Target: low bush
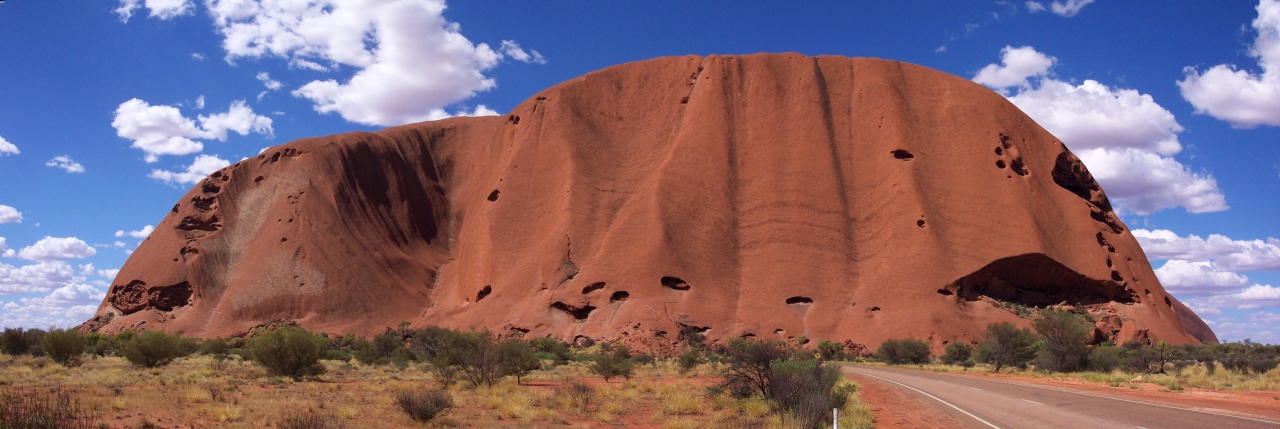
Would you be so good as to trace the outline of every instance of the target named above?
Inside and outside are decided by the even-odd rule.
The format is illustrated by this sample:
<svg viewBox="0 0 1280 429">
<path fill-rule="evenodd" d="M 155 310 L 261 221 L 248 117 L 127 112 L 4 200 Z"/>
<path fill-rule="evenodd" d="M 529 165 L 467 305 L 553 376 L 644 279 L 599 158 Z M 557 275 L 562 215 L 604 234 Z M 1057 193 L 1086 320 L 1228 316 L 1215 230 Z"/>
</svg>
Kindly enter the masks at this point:
<svg viewBox="0 0 1280 429">
<path fill-rule="evenodd" d="M 699 350 L 692 347 L 687 347 L 683 353 L 678 357 L 677 362 L 682 372 L 687 372 L 695 368 L 702 360 L 702 354 Z"/>
<path fill-rule="evenodd" d="M 1016 328 L 1012 323 L 1006 322 L 989 324 L 977 351 L 978 360 L 993 365 L 993 370 L 997 372 L 1007 366 L 1023 367 L 1036 357 L 1038 340 L 1037 335 L 1025 328 Z"/>
<path fill-rule="evenodd" d="M 399 349 L 403 348 L 403 338 L 399 335 L 389 330 L 386 332 L 376 336 L 370 341 L 359 339 L 354 340 L 351 345 L 353 353 L 357 360 L 365 364 L 382 364 L 389 363 L 391 355 Z"/>
<path fill-rule="evenodd" d="M 327 338 L 309 333 L 299 328 L 286 327 L 264 333 L 248 340 L 246 346 L 252 359 L 266 368 L 270 374 L 291 377 L 298 381 L 304 376 L 321 374 L 324 369 L 318 362 L 328 344 Z"/>
<path fill-rule="evenodd" d="M 1092 336 L 1093 321 L 1084 316 L 1065 311 L 1048 310 L 1040 312 L 1040 317 L 1034 321 L 1033 326 L 1035 330 L 1042 338 L 1035 363 L 1038 370 L 1069 372 L 1081 370 L 1086 366 L 1090 351 L 1088 344 Z"/>
<path fill-rule="evenodd" d="M 772 401 L 779 410 L 792 416 L 804 428 L 818 428 L 830 417 L 832 408 L 843 408 L 853 390 L 848 388 L 837 388 L 837 383 L 844 378 L 839 369 L 812 359 L 802 360 L 795 358 L 781 361 L 775 361 L 771 366 L 772 374 L 769 382 Z M 846 384 L 849 388 L 855 385 Z"/>
<path fill-rule="evenodd" d="M 944 354 L 939 358 L 943 363 L 950 364 L 961 364 L 965 362 L 969 362 L 974 353 L 974 347 L 968 343 L 958 341 L 947 344 L 944 348 Z"/>
<path fill-rule="evenodd" d="M 166 365 L 178 358 L 187 356 L 195 352 L 198 347 L 194 340 L 153 330 L 148 330 L 142 332 L 131 340 L 123 344 L 120 351 L 125 358 L 135 365 L 150 368 Z"/>
<path fill-rule="evenodd" d="M 877 350 L 876 355 L 877 359 L 890 364 L 925 364 L 929 363 L 931 354 L 929 344 L 922 340 L 911 338 L 903 339 L 890 339 L 883 342 Z"/>
<path fill-rule="evenodd" d="M 497 348 L 498 357 L 502 372 L 507 375 L 515 376 L 519 385 L 523 377 L 528 376 L 533 371 L 541 368 L 542 363 L 535 355 L 533 348 L 526 342 L 516 339 L 508 339 L 498 343 Z"/>
<path fill-rule="evenodd" d="M 842 344 L 828 340 L 822 340 L 817 346 L 817 351 L 821 358 L 825 360 L 844 360 L 845 358 L 844 348 Z"/>
<path fill-rule="evenodd" d="M 24 428 L 40 429 L 47 428 L 70 429 L 86 429 L 98 427 L 97 415 L 93 408 L 85 406 L 72 392 L 58 388 L 50 391 L 17 393 L 13 392 L 0 392 L 0 428 Z"/>
<path fill-rule="evenodd" d="M 602 350 L 596 357 L 590 368 L 593 373 L 602 377 L 607 383 L 611 378 L 622 377 L 629 380 L 635 368 L 635 362 L 626 346 L 618 346 L 609 351 Z"/>
<path fill-rule="evenodd" d="M 224 355 L 228 353 L 232 347 L 229 341 L 221 338 L 213 338 L 209 339 L 206 339 L 200 343 L 196 351 L 201 354 L 210 356 L 217 355 Z"/>
<path fill-rule="evenodd" d="M 334 415 L 326 414 L 320 414 L 312 412 L 296 412 L 287 415 L 275 426 L 279 429 L 346 429 L 348 426 Z"/>
<path fill-rule="evenodd" d="M 53 360 L 65 366 L 71 367 L 81 365 L 81 358 L 86 349 L 86 343 L 82 335 L 73 330 L 55 329 L 43 335 L 40 342 L 42 350 Z"/>
<path fill-rule="evenodd" d="M 1119 366 L 1122 360 L 1122 354 L 1120 349 L 1112 345 L 1106 344 L 1101 344 L 1092 348 L 1089 353 L 1088 366 L 1091 370 L 1102 372 L 1110 372 Z"/>
<path fill-rule="evenodd" d="M 396 402 L 399 407 L 414 420 L 425 423 L 448 413 L 454 406 L 452 398 L 449 391 L 442 389 L 423 391 L 408 391 L 397 394 Z"/>
<path fill-rule="evenodd" d="M 770 378 L 773 373 L 772 365 L 776 361 L 786 359 L 790 354 L 790 349 L 786 344 L 778 341 L 760 341 L 732 339 L 722 351 L 725 355 L 727 364 L 724 374 L 725 382 L 719 388 L 726 389 L 733 396 L 737 398 L 743 398 L 751 396 L 757 393 L 764 397 L 770 397 Z"/>
</svg>

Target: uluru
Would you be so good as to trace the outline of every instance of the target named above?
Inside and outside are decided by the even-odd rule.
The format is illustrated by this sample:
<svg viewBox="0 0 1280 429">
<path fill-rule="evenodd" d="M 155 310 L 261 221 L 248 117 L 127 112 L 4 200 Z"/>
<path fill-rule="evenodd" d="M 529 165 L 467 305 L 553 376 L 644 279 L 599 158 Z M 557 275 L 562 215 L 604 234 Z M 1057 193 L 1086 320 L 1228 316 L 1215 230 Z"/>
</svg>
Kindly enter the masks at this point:
<svg viewBox="0 0 1280 429">
<path fill-rule="evenodd" d="M 940 344 L 976 341 L 989 322 L 1030 323 L 1019 311 L 1029 308 L 1071 308 L 1094 316 L 1096 341 L 1196 342 L 1217 340 L 1206 324 L 1162 287 L 1141 248 L 1087 168 L 1066 146 L 999 94 L 968 80 L 912 64 L 878 59 L 788 54 L 665 57 L 606 68 L 543 90 L 503 116 L 457 118 L 289 142 L 225 168 L 194 185 L 124 264 L 85 331 L 153 329 L 199 337 L 243 335 L 256 327 L 284 322 L 334 334 L 372 335 L 400 325 L 488 329 L 499 334 L 632 343 L 670 343 L 694 331 L 715 342 L 733 338 L 830 340 L 873 348 L 887 338 L 916 337 Z"/>
</svg>

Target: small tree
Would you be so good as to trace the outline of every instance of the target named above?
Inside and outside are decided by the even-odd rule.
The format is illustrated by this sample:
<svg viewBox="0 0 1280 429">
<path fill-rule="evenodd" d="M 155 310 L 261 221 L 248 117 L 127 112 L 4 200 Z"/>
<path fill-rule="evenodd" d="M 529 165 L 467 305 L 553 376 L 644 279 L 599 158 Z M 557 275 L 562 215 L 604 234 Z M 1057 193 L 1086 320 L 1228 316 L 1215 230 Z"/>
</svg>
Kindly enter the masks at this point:
<svg viewBox="0 0 1280 429">
<path fill-rule="evenodd" d="M 725 351 L 727 355 L 728 365 L 725 370 L 725 387 L 729 389 L 730 393 L 738 397 L 746 397 L 758 392 L 761 396 L 770 397 L 770 379 L 773 373 L 772 364 L 776 361 L 787 358 L 789 350 L 785 343 L 774 341 L 767 342 L 763 341 L 735 340 L 730 341 Z"/>
<path fill-rule="evenodd" d="M 602 377 L 607 382 L 612 378 L 620 376 L 629 379 L 633 372 L 635 364 L 627 346 L 618 346 L 607 352 L 602 350 L 600 354 L 596 356 L 595 360 L 590 368 L 592 372 Z"/>
<path fill-rule="evenodd" d="M 372 341 L 368 341 L 360 339 L 354 340 L 351 346 L 358 361 L 365 364 L 379 364 L 388 362 L 391 355 L 399 349 L 403 347 L 403 340 L 400 335 L 388 330 L 388 331 L 374 337 Z"/>
<path fill-rule="evenodd" d="M 770 366 L 772 374 L 769 381 L 770 398 L 780 411 L 790 414 L 800 422 L 803 428 L 819 428 L 830 417 L 832 408 L 842 408 L 853 391 L 853 384 L 846 384 L 844 388 L 838 388 L 837 383 L 845 377 L 837 367 L 819 362 L 811 357 L 804 359 L 793 358 L 776 361 Z"/>
<path fill-rule="evenodd" d="M 193 339 L 185 339 L 177 335 L 172 335 L 153 330 L 146 330 L 121 346 L 121 352 L 125 358 L 135 365 L 151 368 L 166 365 L 177 358 L 192 354 L 198 347 Z"/>
<path fill-rule="evenodd" d="M 940 358 L 943 363 L 950 364 L 957 364 L 968 361 L 972 358 L 974 350 L 973 346 L 968 343 L 962 342 L 951 342 L 944 347 L 944 353 Z"/>
<path fill-rule="evenodd" d="M 504 376 L 503 369 L 492 333 L 486 330 L 481 332 L 463 333 L 454 339 L 452 344 L 441 350 L 446 357 L 445 361 L 456 363 L 464 378 L 473 386 L 485 385 L 490 387 Z"/>
<path fill-rule="evenodd" d="M 29 339 L 29 335 L 25 332 L 23 328 L 6 328 L 0 335 L 0 349 L 3 353 L 15 356 L 22 354 L 27 353 L 33 344 Z"/>
<path fill-rule="evenodd" d="M 822 340 L 817 347 L 817 351 L 823 360 L 843 360 L 845 356 L 842 344 L 828 340 Z"/>
<path fill-rule="evenodd" d="M 246 345 L 253 360 L 262 365 L 273 375 L 288 376 L 298 381 L 304 376 L 321 374 L 324 369 L 318 362 L 323 356 L 328 343 L 327 338 L 309 333 L 303 329 L 292 327 L 286 327 L 264 333 L 249 340 Z"/>
<path fill-rule="evenodd" d="M 1052 310 L 1040 312 L 1041 317 L 1033 323 L 1034 330 L 1043 337 L 1036 362 L 1037 368 L 1049 371 L 1069 372 L 1078 370 L 1084 367 L 1090 352 L 1088 344 L 1093 328 L 1091 323 L 1083 316 L 1068 312 Z"/>
<path fill-rule="evenodd" d="M 1017 329 L 1012 323 L 1006 322 L 988 324 L 983 340 L 978 346 L 978 360 L 992 364 L 996 372 L 1008 365 L 1024 366 L 1036 356 L 1037 340 L 1036 335 L 1026 328 Z"/>
<path fill-rule="evenodd" d="M 679 356 L 677 360 L 682 372 L 687 372 L 695 368 L 702 360 L 702 355 L 699 350 L 692 347 L 687 347 L 683 353 Z"/>
<path fill-rule="evenodd" d="M 47 333 L 42 337 L 41 342 L 42 350 L 52 359 L 60 364 L 70 367 L 81 365 L 81 357 L 86 348 L 86 343 L 82 336 L 77 332 L 73 330 L 55 329 Z"/>
<path fill-rule="evenodd" d="M 876 352 L 876 357 L 885 362 L 892 364 L 925 364 L 929 362 L 931 354 L 930 348 L 928 343 L 922 340 L 911 338 L 903 339 L 890 339 L 883 342 Z"/>
<path fill-rule="evenodd" d="M 497 351 L 501 367 L 504 374 L 516 376 L 517 380 L 517 385 L 521 383 L 523 377 L 527 376 L 533 371 L 541 368 L 542 363 L 535 355 L 533 348 L 526 342 L 516 339 L 509 339 L 500 342 L 497 347 Z"/>
</svg>

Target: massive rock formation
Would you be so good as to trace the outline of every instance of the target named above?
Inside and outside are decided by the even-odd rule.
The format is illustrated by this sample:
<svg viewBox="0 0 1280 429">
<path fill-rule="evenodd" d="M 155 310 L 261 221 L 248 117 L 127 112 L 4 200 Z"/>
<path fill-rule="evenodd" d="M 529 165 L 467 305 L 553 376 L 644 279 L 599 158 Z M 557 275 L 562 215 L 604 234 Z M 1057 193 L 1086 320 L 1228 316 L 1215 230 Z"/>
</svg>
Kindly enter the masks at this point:
<svg viewBox="0 0 1280 429">
<path fill-rule="evenodd" d="M 1098 339 L 1215 340 L 1205 324 L 1163 289 L 1139 246 L 1088 171 L 1064 145 L 999 95 L 969 81 L 922 67 L 893 61 L 788 54 L 661 58 L 604 69 L 544 90 L 505 116 L 459 118 L 290 142 L 216 172 L 185 195 L 122 268 L 95 317 L 81 328 L 108 332 L 144 328 L 208 337 L 241 334 L 260 324 L 287 319 L 314 330 L 369 335 L 400 324 L 487 328 L 501 334 L 630 341 L 675 341 L 682 333 L 700 332 L 713 341 L 733 337 L 830 339 L 874 346 L 884 339 L 909 336 L 928 339 L 937 347 L 948 341 L 974 341 L 993 320 L 1028 324 L 1025 307 L 1071 306 L 1095 314 Z"/>
</svg>

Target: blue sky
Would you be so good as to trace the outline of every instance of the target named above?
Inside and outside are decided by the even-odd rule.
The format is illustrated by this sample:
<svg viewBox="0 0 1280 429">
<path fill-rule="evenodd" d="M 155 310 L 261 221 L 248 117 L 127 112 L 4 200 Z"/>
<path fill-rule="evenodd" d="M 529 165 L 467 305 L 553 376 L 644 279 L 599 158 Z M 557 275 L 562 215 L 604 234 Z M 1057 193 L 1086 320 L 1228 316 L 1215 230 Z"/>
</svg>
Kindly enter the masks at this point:
<svg viewBox="0 0 1280 429">
<path fill-rule="evenodd" d="M 773 52 L 877 57 L 912 62 L 974 80 L 1004 94 L 1078 153 L 1122 210 L 1168 289 L 1200 313 L 1223 339 L 1280 343 L 1280 198 L 1280 8 L 1274 0 L 1176 2 L 1100 0 L 900 2 L 527 2 L 390 0 L 9 0 L 0 2 L 0 239 L 0 326 L 69 326 L 88 318 L 129 253 L 192 183 L 219 167 L 295 139 L 466 114 L 501 114 L 543 88 L 600 68 L 665 55 Z"/>
</svg>

